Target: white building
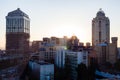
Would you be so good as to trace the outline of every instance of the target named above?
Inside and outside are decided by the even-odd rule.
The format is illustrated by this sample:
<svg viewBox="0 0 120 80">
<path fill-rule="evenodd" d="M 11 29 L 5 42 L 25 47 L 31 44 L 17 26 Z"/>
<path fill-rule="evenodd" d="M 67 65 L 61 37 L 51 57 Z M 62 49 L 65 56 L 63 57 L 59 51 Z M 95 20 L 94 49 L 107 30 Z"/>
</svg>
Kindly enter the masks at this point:
<svg viewBox="0 0 120 80">
<path fill-rule="evenodd" d="M 70 70 L 70 75 L 72 79 L 72 80 L 76 80 L 77 78 L 77 73 L 76 69 L 78 66 L 78 64 L 84 63 L 87 67 L 88 65 L 88 51 L 84 51 L 84 50 L 80 52 L 76 52 L 68 51 L 67 50 L 66 55 L 65 59 L 66 57 L 65 61 L 66 59 L 65 64 L 70 67 L 71 71 Z"/>
<path fill-rule="evenodd" d="M 65 46 L 56 46 L 55 61 L 55 65 L 60 68 L 64 68 L 65 62 Z"/>
<path fill-rule="evenodd" d="M 54 80 L 54 64 L 46 63 L 48 62 L 38 61 L 29 61 L 29 67 L 31 68 L 33 76 L 36 77 L 38 78 L 36 79 L 43 80 Z"/>
<path fill-rule="evenodd" d="M 95 46 L 98 44 L 105 42 L 109 43 L 110 41 L 109 42 L 110 38 L 110 22 L 108 17 L 106 17 L 104 12 L 101 8 L 97 13 L 95 18 L 93 18 L 92 23 L 92 45 Z"/>
</svg>

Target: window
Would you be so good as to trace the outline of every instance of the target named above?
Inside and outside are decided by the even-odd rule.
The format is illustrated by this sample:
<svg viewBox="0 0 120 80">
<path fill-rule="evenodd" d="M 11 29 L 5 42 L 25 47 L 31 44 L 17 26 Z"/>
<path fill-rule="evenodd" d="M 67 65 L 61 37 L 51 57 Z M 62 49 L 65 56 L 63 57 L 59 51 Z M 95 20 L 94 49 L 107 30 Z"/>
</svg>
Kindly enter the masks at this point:
<svg viewBox="0 0 120 80">
<path fill-rule="evenodd" d="M 99 21 L 99 30 L 101 30 L 101 21 Z"/>
<path fill-rule="evenodd" d="M 99 42 L 101 42 L 101 32 L 99 32 Z"/>
</svg>

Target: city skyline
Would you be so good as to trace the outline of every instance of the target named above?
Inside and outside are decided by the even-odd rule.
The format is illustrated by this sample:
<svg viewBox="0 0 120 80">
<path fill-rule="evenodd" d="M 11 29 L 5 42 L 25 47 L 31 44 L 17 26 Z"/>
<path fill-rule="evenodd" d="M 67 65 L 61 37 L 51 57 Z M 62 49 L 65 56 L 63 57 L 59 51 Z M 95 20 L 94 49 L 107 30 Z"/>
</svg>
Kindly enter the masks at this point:
<svg viewBox="0 0 120 80">
<path fill-rule="evenodd" d="M 5 18 L 9 12 L 16 10 L 18 7 L 23 11 L 28 14 L 31 20 L 31 31 L 30 29 L 31 37 L 30 39 L 31 41 L 36 40 L 42 40 L 43 37 L 49 37 L 53 36 L 60 37 L 66 36 L 71 37 L 72 35 L 76 35 L 80 40 L 82 42 L 91 42 L 92 35 L 91 37 L 92 31 L 91 32 L 92 24 L 92 20 L 96 15 L 96 14 L 99 10 L 99 8 L 102 8 L 106 15 L 110 20 L 110 37 L 114 36 L 117 37 L 118 37 L 118 46 L 120 46 L 119 41 L 120 43 L 119 36 L 120 32 L 119 31 L 120 28 L 118 27 L 120 26 L 119 19 L 120 15 L 119 14 L 120 12 L 119 7 L 120 7 L 119 3 L 120 1 L 118 0 L 114 1 L 110 0 L 103 1 L 93 0 L 94 1 L 82 0 L 60 0 L 61 1 L 55 0 L 50 0 L 52 1 L 47 0 L 41 1 L 43 0 L 35 0 L 37 1 L 29 0 L 18 0 L 20 1 L 12 0 L 9 0 L 5 1 L 1 1 L 0 17 L 0 33 L 1 31 L 0 38 L 0 50 L 1 48 L 4 49 L 5 47 L 5 39 L 6 23 Z"/>
</svg>

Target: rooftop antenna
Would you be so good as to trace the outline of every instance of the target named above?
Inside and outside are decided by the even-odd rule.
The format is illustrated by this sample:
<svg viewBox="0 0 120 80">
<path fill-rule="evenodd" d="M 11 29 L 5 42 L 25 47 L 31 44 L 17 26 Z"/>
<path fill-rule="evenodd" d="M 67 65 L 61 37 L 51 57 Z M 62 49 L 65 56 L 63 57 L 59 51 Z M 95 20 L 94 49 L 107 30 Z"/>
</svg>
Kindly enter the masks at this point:
<svg viewBox="0 0 120 80">
<path fill-rule="evenodd" d="M 18 6 L 17 4 L 17 9 L 20 10 L 19 4 Z"/>
<path fill-rule="evenodd" d="M 102 8 L 98 9 L 101 11 L 102 11 Z"/>
</svg>

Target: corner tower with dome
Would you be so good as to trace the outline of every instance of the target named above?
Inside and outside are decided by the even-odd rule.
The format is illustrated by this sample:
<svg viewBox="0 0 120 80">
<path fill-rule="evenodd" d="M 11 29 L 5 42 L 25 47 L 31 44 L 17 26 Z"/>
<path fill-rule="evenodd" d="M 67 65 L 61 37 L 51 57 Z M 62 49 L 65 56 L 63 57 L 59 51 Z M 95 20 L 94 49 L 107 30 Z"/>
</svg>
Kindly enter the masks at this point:
<svg viewBox="0 0 120 80">
<path fill-rule="evenodd" d="M 7 53 L 21 53 L 25 54 L 23 53 L 28 53 L 29 49 L 29 45 L 30 31 L 30 21 L 29 16 L 22 11 L 21 11 L 19 7 L 18 9 L 8 13 L 8 15 L 6 17 L 6 49 Z"/>
<path fill-rule="evenodd" d="M 98 44 L 106 42 L 104 43 L 110 43 L 109 39 L 110 41 L 110 22 L 108 17 L 106 17 L 104 12 L 101 8 L 97 13 L 95 18 L 93 18 L 92 23 L 92 45 L 95 46 Z"/>
</svg>

